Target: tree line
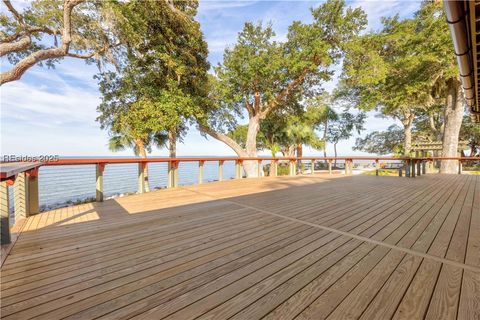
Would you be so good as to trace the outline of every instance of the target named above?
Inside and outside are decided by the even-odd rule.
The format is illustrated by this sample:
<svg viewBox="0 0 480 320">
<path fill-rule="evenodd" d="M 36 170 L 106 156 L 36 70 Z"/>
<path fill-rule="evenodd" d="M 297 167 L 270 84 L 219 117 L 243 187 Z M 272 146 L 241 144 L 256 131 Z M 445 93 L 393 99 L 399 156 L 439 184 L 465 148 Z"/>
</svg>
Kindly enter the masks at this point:
<svg viewBox="0 0 480 320">
<path fill-rule="evenodd" d="M 343 0 L 331 0 L 311 9 L 312 22 L 295 21 L 289 26 L 285 41 L 275 40 L 275 32 L 271 24 L 247 22 L 239 33 L 235 44 L 225 50 L 222 62 L 212 67 L 208 61 L 208 47 L 195 16 L 198 8 L 197 0 L 180 1 L 166 0 L 98 1 L 76 0 L 35 0 L 20 12 L 9 0 L 2 0 L 7 10 L 1 14 L 0 53 L 8 58 L 12 69 L 1 72 L 1 84 L 17 80 L 32 66 L 41 64 L 51 67 L 67 56 L 98 64 L 99 71 L 96 77 L 102 97 L 97 120 L 110 136 L 110 150 L 131 149 L 144 158 L 153 147 L 167 147 L 171 157 L 176 157 L 176 144 L 184 138 L 189 127 L 196 126 L 202 134 L 223 142 L 240 157 L 255 157 L 260 150 L 270 150 L 272 155 L 301 156 L 305 145 L 326 152 L 326 144 L 332 144 L 336 153 L 337 143 L 364 129 L 365 111 L 376 110 L 380 116 L 397 119 L 403 127 L 393 126 L 383 132 L 372 132 L 357 140 L 356 149 L 381 154 L 391 153 L 411 155 L 412 140 L 443 141 L 442 156 L 456 156 L 459 138 L 468 140 L 472 155 L 479 152 L 479 126 L 471 123 L 465 113 L 465 107 L 450 37 L 442 8 L 438 2 L 423 2 L 413 17 L 401 20 L 398 16 L 383 18 L 381 30 L 367 31 L 367 15 L 362 9 L 349 7 Z M 334 76 L 334 66 L 342 65 L 339 83 L 331 94 L 321 87 Z M 244 161 L 246 176 L 254 176 L 258 173 L 256 161 Z M 453 163 L 444 162 L 441 172 L 454 172 Z"/>
</svg>

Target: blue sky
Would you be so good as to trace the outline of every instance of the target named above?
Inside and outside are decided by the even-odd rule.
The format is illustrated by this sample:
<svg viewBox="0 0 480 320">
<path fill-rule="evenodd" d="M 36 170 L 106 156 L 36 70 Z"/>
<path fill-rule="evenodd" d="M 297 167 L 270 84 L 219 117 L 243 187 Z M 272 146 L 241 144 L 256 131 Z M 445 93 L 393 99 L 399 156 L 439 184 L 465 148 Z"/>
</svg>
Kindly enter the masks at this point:
<svg viewBox="0 0 480 320">
<path fill-rule="evenodd" d="M 75 59 L 66 58 L 52 70 L 39 67 L 32 68 L 18 81 L 4 85 L 0 88 L 1 110 L 0 114 L 1 128 L 1 154 L 30 155 L 56 154 L 66 156 L 92 156 L 111 155 L 132 156 L 132 151 L 112 153 L 107 149 L 108 136 L 106 131 L 102 131 L 95 120 L 97 116 L 96 108 L 100 100 L 97 84 L 93 77 L 97 72 L 96 67 Z M 223 52 L 226 47 L 235 43 L 237 34 L 247 21 L 271 21 L 279 40 L 284 39 L 288 27 L 294 19 L 307 22 L 311 20 L 309 8 L 318 5 L 321 1 L 201 1 L 197 18 L 200 22 L 210 50 L 209 59 L 213 66 L 222 60 Z M 403 17 L 411 16 L 420 5 L 420 1 L 349 1 L 353 7 L 361 6 L 368 14 L 370 30 L 380 27 L 380 17 L 398 13 Z M 183 144 L 178 144 L 178 155 L 234 155 L 230 148 L 212 138 L 206 140 L 192 127 Z M 394 122 L 389 120 L 376 118 L 371 111 L 366 124 L 367 129 L 362 135 L 369 131 L 385 129 Z M 355 138 L 339 143 L 339 155 L 360 154 L 351 150 Z M 151 155 L 165 156 L 168 151 L 155 149 Z M 335 85 L 336 79 L 323 86 L 330 91 Z M 308 149 L 305 154 L 320 154 L 322 152 Z M 8 63 L 2 60 L 1 70 L 8 68 Z M 326 149 L 329 154 L 333 153 L 330 147 Z"/>
</svg>

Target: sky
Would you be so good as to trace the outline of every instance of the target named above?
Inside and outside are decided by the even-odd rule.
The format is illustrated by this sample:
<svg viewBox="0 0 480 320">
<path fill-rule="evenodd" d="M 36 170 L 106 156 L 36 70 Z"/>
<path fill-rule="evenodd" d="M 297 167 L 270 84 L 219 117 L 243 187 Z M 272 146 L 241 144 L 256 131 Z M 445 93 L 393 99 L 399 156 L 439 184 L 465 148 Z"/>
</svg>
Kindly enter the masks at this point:
<svg viewBox="0 0 480 320">
<path fill-rule="evenodd" d="M 93 77 L 98 71 L 95 65 L 87 65 L 84 61 L 72 58 L 66 58 L 53 69 L 49 69 L 36 66 L 28 70 L 21 80 L 5 84 L 0 89 L 0 119 L 1 131 L 0 155 L 24 155 L 97 156 L 132 156 L 133 152 L 129 150 L 113 153 L 108 150 L 108 134 L 95 120 L 98 116 L 96 109 L 101 99 L 97 83 Z M 318 6 L 321 1 L 200 1 L 197 19 L 200 23 L 209 47 L 209 61 L 213 66 L 222 61 L 224 49 L 234 44 L 238 33 L 242 29 L 245 22 L 271 21 L 278 40 L 284 39 L 289 25 L 296 20 L 307 22 L 312 21 L 309 8 Z M 368 29 L 377 29 L 381 26 L 380 17 L 398 14 L 402 17 L 410 17 L 418 8 L 421 1 L 349 1 L 348 4 L 354 7 L 361 6 L 368 15 Z M 177 144 L 177 156 L 213 156 L 236 155 L 231 149 L 222 143 L 212 138 L 205 139 L 193 126 L 182 143 Z M 363 135 L 375 130 L 383 130 L 395 122 L 391 120 L 375 117 L 375 112 L 369 112 Z M 363 153 L 352 151 L 356 136 L 348 140 L 340 142 L 338 149 L 339 155 L 358 155 Z M 151 154 L 155 156 L 167 156 L 167 149 L 154 149 Z M 333 80 L 323 85 L 325 89 L 331 91 L 335 86 L 338 73 Z M 323 151 L 313 150 L 306 148 L 304 155 L 323 155 Z M 2 59 L 1 70 L 9 68 L 8 62 Z M 329 156 L 334 153 L 330 145 L 327 149 Z M 269 155 L 268 150 L 260 153 Z M 18 3 L 21 7 L 25 2 Z"/>
</svg>

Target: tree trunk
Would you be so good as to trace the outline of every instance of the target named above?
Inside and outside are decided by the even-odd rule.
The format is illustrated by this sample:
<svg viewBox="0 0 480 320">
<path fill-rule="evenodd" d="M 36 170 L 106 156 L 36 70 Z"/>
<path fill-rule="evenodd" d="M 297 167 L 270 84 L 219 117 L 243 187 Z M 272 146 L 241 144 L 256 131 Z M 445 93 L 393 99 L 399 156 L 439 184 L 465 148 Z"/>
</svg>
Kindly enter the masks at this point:
<svg viewBox="0 0 480 320">
<path fill-rule="evenodd" d="M 412 126 L 410 125 L 408 125 L 404 127 L 404 155 L 406 156 L 410 156 L 411 151 L 412 139 Z"/>
<path fill-rule="evenodd" d="M 256 139 L 259 131 L 260 125 L 260 120 L 259 116 L 254 116 L 249 119 L 249 123 L 248 127 L 246 143 L 246 157 L 257 157 L 257 143 Z M 251 161 L 243 161 L 243 167 L 245 171 L 247 178 L 254 177 L 258 177 L 258 161 L 255 160 Z"/>
<path fill-rule="evenodd" d="M 301 143 L 297 145 L 296 150 L 296 155 L 299 159 L 300 158 L 303 156 L 303 146 Z M 298 160 L 297 161 L 297 171 L 303 173 L 302 162 L 300 159 Z"/>
<path fill-rule="evenodd" d="M 169 130 L 168 134 L 169 146 L 169 157 L 172 158 L 176 158 L 176 149 L 177 135 L 175 130 Z"/>
<path fill-rule="evenodd" d="M 445 125 L 443 137 L 442 157 L 458 157 L 458 148 L 459 134 L 462 123 L 464 112 L 464 106 L 463 95 L 460 83 L 457 79 L 451 79 L 448 84 L 448 90 L 446 102 L 445 117 Z M 440 168 L 440 173 L 454 174 L 458 172 L 458 161 L 454 160 L 442 160 Z"/>
<path fill-rule="evenodd" d="M 147 158 L 147 155 L 143 140 L 137 139 L 135 142 L 137 147 L 138 153 L 141 158 Z M 144 175 L 145 187 L 145 191 L 147 192 L 151 191 L 150 190 L 148 175 L 148 164 L 146 164 L 146 169 Z"/>
<path fill-rule="evenodd" d="M 413 121 L 415 117 L 414 113 L 407 109 L 402 111 L 402 118 L 400 119 L 404 127 L 404 155 L 406 156 L 410 156 L 412 143 L 412 133 Z"/>
</svg>

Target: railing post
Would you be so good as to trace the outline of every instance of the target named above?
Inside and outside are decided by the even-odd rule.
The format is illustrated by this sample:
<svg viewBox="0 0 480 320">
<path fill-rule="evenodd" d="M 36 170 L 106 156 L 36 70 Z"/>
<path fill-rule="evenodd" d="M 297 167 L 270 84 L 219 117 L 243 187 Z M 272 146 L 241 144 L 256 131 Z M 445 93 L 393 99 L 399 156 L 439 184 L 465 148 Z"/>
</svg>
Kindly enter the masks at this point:
<svg viewBox="0 0 480 320">
<path fill-rule="evenodd" d="M 426 153 L 427 152 L 423 151 L 422 150 L 421 155 L 423 159 L 421 160 L 422 174 L 426 175 L 425 174 L 427 173 L 426 166 L 426 162 L 424 158 L 426 157 Z"/>
<path fill-rule="evenodd" d="M 257 176 L 260 177 L 262 176 L 263 169 L 262 166 L 262 160 L 258 160 L 257 169 Z"/>
<path fill-rule="evenodd" d="M 379 167 L 380 169 L 379 165 L 379 161 L 377 158 L 375 161 L 376 172 L 376 176 L 379 176 Z"/>
<path fill-rule="evenodd" d="M 294 160 L 290 160 L 289 163 L 289 174 L 290 176 L 294 176 L 295 174 L 295 162 Z"/>
<path fill-rule="evenodd" d="M 330 160 L 332 159 L 328 160 L 328 169 L 330 176 L 332 173 L 332 160 Z"/>
<path fill-rule="evenodd" d="M 224 162 L 223 160 L 219 160 L 218 169 L 218 181 L 222 181 L 223 179 L 223 166 Z"/>
<path fill-rule="evenodd" d="M 315 172 L 315 160 L 311 160 L 311 174 L 313 175 Z"/>
<path fill-rule="evenodd" d="M 273 166 L 273 172 L 271 172 L 271 176 L 275 176 L 275 178 L 278 174 L 278 161 L 276 160 L 272 160 L 274 165 Z"/>
<path fill-rule="evenodd" d="M 462 174 L 462 160 L 458 160 L 458 174 Z"/>
<path fill-rule="evenodd" d="M 417 174 L 417 176 L 421 176 L 421 162 L 420 160 L 416 160 Z"/>
<path fill-rule="evenodd" d="M 180 162 L 176 161 L 172 163 L 173 167 L 173 187 L 178 187 L 179 181 L 179 163 Z"/>
<path fill-rule="evenodd" d="M 198 181 L 198 184 L 202 184 L 203 182 L 204 163 L 205 161 L 200 160 L 199 163 Z"/>
<path fill-rule="evenodd" d="M 168 169 L 167 176 L 167 188 L 171 188 L 174 187 L 174 166 L 172 161 L 169 161 L 167 171 Z"/>
<path fill-rule="evenodd" d="M 28 209 L 28 201 L 27 203 L 28 196 L 28 192 L 25 171 L 17 174 L 14 184 L 14 204 L 15 224 L 19 219 L 23 219 L 29 216 Z"/>
<path fill-rule="evenodd" d="M 410 160 L 405 160 L 404 164 L 405 168 L 405 177 L 410 177 Z"/>
<path fill-rule="evenodd" d="M 145 163 L 140 162 L 139 164 L 138 162 L 138 193 L 144 193 L 145 189 Z"/>
<path fill-rule="evenodd" d="M 39 170 L 40 169 L 36 168 L 27 172 L 27 178 L 28 198 L 28 202 L 29 214 L 32 215 L 37 214 L 40 212 L 39 203 L 39 197 L 38 178 L 38 174 Z"/>
<path fill-rule="evenodd" d="M 235 167 L 236 179 L 240 179 L 242 178 L 241 169 L 241 160 L 236 160 L 235 165 Z"/>
<path fill-rule="evenodd" d="M 411 168 L 410 173 L 412 178 L 415 178 L 416 174 L 415 165 L 415 160 L 411 160 Z"/>
<path fill-rule="evenodd" d="M 353 171 L 353 164 L 351 160 L 350 159 L 346 159 L 345 162 L 345 175 L 351 175 Z"/>
<path fill-rule="evenodd" d="M 101 203 L 104 199 L 103 177 L 104 167 L 105 169 L 105 164 L 101 163 L 97 163 L 96 166 L 96 201 Z"/>
<path fill-rule="evenodd" d="M 10 244 L 11 240 L 9 221 L 9 198 L 8 181 L 0 181 L 0 205 L 1 223 L 0 221 L 1 235 L 0 244 Z"/>
</svg>

